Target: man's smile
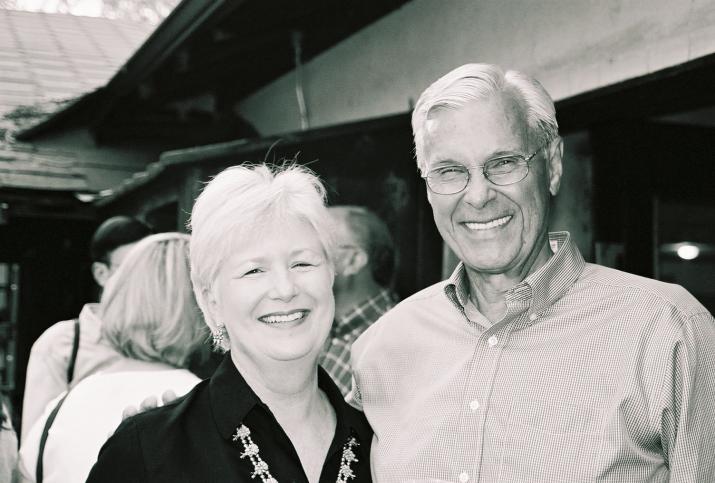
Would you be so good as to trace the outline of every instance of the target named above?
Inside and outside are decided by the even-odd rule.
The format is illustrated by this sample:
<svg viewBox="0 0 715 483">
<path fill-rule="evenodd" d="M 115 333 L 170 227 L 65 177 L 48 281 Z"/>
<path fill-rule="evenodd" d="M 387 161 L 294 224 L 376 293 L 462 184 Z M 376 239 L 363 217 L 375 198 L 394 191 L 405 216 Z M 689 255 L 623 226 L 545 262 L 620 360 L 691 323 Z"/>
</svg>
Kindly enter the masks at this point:
<svg viewBox="0 0 715 483">
<path fill-rule="evenodd" d="M 462 222 L 461 224 L 465 226 L 471 230 L 480 231 L 492 229 L 497 228 L 504 225 L 510 221 L 514 217 L 511 215 L 508 215 L 493 219 L 483 222 L 472 221 L 470 222 Z"/>
</svg>

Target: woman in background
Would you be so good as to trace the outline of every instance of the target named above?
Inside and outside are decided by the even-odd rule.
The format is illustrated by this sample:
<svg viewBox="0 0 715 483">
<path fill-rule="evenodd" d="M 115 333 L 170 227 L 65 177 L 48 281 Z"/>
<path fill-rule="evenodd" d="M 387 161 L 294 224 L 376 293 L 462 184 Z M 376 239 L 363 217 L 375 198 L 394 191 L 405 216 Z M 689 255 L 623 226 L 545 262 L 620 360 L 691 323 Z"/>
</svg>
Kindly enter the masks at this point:
<svg viewBox="0 0 715 483">
<path fill-rule="evenodd" d="M 215 177 L 199 196 L 192 211 L 191 265 L 195 294 L 219 349 L 229 351 L 214 375 L 175 403 L 140 414 L 124 422 L 103 448 L 87 482 L 283 482 L 370 482 L 369 452 L 372 432 L 362 413 L 347 405 L 335 384 L 316 362 L 333 323 L 334 301 L 332 292 L 334 246 L 323 186 L 314 174 L 302 167 L 272 168 L 261 166 L 229 168 Z"/>
<path fill-rule="evenodd" d="M 165 233 L 150 236 L 140 241 L 130 252 L 106 286 L 100 302 L 100 318 L 102 322 L 102 336 L 123 356 L 103 372 L 90 376 L 55 401 L 50 402 L 43 415 L 30 431 L 20 450 L 20 470 L 25 481 L 36 481 L 38 473 L 38 453 L 45 424 L 52 410 L 62 401 L 45 443 L 42 470 L 44 482 L 84 483 L 102 445 L 122 420 L 122 412 L 125 407 L 138 404 L 152 394 L 158 398 L 166 389 L 182 395 L 187 392 L 200 380 L 185 368 L 192 354 L 206 338 L 204 325 L 191 288 L 188 258 L 189 236 L 178 233 Z"/>
</svg>

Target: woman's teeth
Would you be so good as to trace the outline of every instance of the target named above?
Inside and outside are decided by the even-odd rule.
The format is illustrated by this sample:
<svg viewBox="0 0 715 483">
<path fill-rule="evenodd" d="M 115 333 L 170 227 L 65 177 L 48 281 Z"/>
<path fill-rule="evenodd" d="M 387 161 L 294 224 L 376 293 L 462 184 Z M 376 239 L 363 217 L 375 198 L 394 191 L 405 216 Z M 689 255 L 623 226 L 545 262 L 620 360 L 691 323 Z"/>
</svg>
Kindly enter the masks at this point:
<svg viewBox="0 0 715 483">
<path fill-rule="evenodd" d="M 301 311 L 283 315 L 272 315 L 261 317 L 261 320 L 266 323 L 272 324 L 279 323 L 284 323 L 293 321 L 297 320 L 301 318 L 305 315 L 305 312 Z"/>
</svg>

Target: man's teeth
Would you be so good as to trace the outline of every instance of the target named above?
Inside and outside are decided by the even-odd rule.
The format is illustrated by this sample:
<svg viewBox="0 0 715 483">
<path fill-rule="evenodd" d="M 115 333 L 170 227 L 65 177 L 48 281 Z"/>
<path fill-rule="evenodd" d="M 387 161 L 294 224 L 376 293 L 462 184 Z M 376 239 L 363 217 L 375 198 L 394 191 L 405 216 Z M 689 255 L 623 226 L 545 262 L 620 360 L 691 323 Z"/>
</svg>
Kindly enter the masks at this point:
<svg viewBox="0 0 715 483">
<path fill-rule="evenodd" d="M 304 316 L 304 312 L 300 311 L 289 314 L 283 315 L 274 315 L 266 316 L 261 318 L 264 322 L 273 324 L 276 323 L 282 323 L 294 321 L 299 319 Z"/>
<path fill-rule="evenodd" d="M 485 230 L 497 227 L 505 224 L 511 219 L 511 215 L 492 220 L 486 223 L 468 222 L 464 224 L 471 230 Z"/>
</svg>

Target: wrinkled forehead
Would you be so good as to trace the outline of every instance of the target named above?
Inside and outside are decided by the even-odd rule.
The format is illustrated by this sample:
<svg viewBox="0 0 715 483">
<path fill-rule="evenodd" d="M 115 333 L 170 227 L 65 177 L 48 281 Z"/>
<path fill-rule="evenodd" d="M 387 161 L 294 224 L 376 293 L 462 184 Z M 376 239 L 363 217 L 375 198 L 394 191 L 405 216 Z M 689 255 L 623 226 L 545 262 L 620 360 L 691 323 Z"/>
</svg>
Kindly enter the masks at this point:
<svg viewBox="0 0 715 483">
<path fill-rule="evenodd" d="M 442 118 L 452 112 L 464 110 L 478 110 L 481 116 L 487 116 L 491 117 L 495 120 L 502 118 L 507 119 L 513 124 L 526 128 L 528 124 L 525 106 L 517 94 L 510 91 L 504 91 L 487 96 L 457 103 L 447 101 L 443 102 L 436 102 L 428 109 L 425 119 L 425 130 L 428 132 L 432 131 Z"/>
<path fill-rule="evenodd" d="M 470 101 L 460 106 L 434 107 L 428 114 L 425 124 L 424 144 L 428 154 L 438 154 L 435 152 L 448 152 L 469 145 L 479 148 L 481 144 L 489 145 L 489 149 L 518 150 L 527 149 L 529 144 L 529 128 L 526 116 L 520 103 L 510 95 L 500 95 L 484 99 Z"/>
</svg>

